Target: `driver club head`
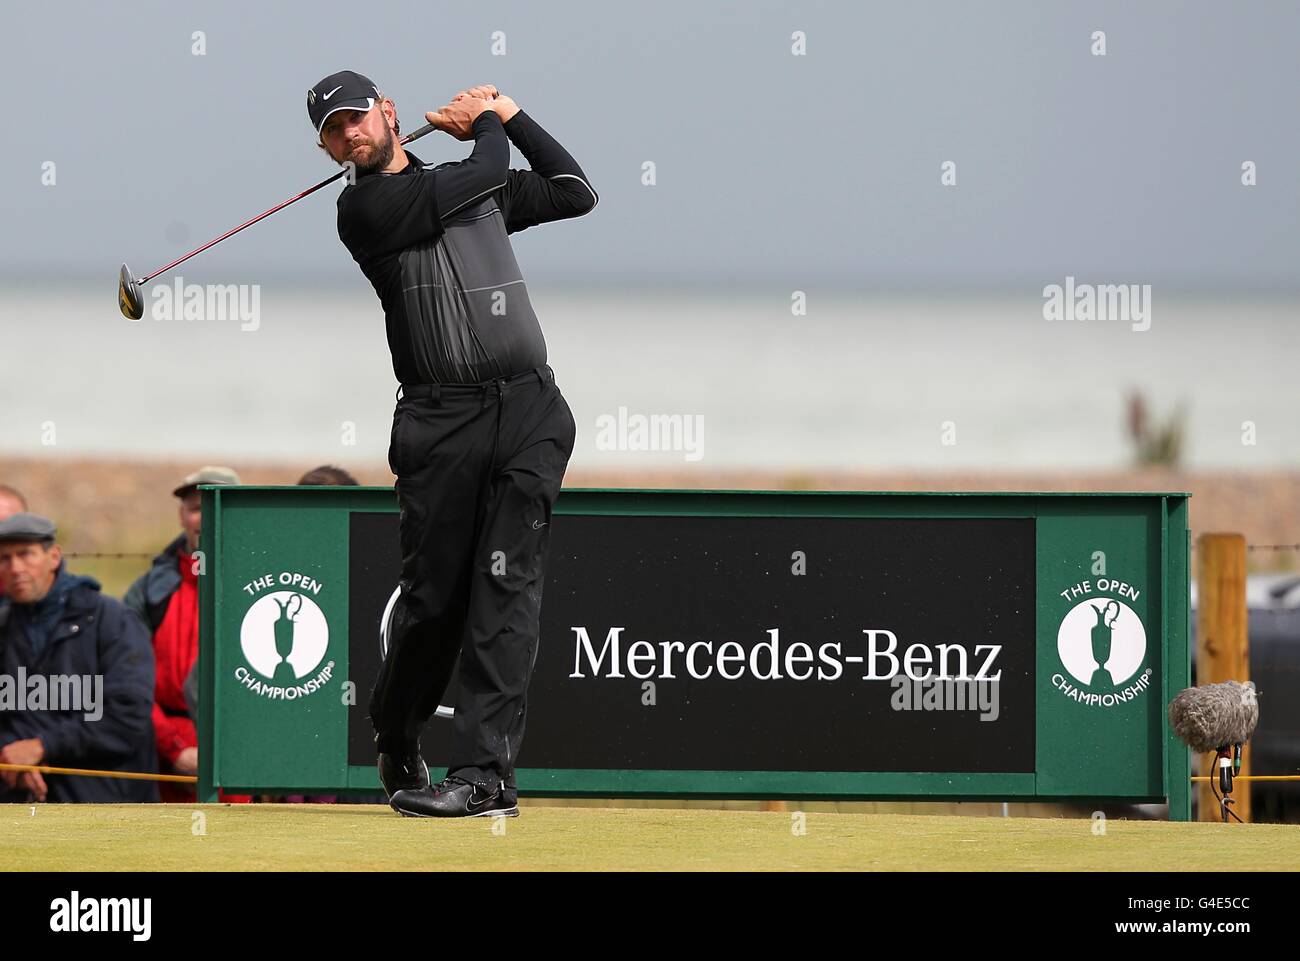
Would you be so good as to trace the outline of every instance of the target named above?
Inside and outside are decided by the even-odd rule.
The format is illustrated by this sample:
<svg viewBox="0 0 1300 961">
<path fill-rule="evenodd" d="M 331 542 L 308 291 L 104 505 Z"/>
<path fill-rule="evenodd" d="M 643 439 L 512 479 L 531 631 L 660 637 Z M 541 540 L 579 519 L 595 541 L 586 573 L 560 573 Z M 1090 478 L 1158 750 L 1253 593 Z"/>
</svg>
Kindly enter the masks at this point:
<svg viewBox="0 0 1300 961">
<path fill-rule="evenodd" d="M 144 312 L 143 298 L 138 284 L 129 270 L 128 266 L 124 263 L 121 268 L 119 284 L 119 307 L 124 316 L 132 320 L 140 320 Z"/>
</svg>

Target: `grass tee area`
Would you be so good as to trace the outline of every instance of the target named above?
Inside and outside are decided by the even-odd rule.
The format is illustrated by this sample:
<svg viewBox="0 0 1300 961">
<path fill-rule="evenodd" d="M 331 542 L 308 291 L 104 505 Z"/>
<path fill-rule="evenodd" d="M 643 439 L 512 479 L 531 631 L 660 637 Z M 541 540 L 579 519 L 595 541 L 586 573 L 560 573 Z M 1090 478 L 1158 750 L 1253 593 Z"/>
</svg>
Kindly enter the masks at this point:
<svg viewBox="0 0 1300 961">
<path fill-rule="evenodd" d="M 525 798 L 519 818 L 446 820 L 404 818 L 378 805 L 36 805 L 0 805 L 0 870 L 106 871 L 195 870 L 207 871 L 576 870 L 760 870 L 947 871 L 984 870 L 1178 871 L 1295 870 L 1300 861 L 1300 827 L 1108 820 L 1102 834 L 1089 819 L 1003 818 L 951 816 L 529 806 Z"/>
</svg>

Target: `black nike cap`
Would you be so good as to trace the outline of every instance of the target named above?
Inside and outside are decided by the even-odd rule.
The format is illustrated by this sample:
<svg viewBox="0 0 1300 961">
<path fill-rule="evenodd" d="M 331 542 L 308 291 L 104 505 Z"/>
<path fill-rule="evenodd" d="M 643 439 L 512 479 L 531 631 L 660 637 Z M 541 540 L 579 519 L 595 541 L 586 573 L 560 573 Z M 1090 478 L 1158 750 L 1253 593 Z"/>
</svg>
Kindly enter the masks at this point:
<svg viewBox="0 0 1300 961">
<path fill-rule="evenodd" d="M 307 106 L 310 120 L 318 135 L 328 117 L 339 110 L 355 110 L 368 111 L 374 106 L 380 94 L 378 88 L 369 78 L 352 71 L 341 71 L 323 79 L 307 91 Z"/>
</svg>

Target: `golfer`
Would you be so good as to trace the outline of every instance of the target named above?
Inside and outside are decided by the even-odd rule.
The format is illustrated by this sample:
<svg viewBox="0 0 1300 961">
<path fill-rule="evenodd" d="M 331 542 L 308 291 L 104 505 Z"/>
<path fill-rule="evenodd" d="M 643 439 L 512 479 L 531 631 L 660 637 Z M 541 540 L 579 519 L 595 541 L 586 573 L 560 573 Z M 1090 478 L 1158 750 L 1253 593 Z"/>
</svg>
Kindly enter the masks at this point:
<svg viewBox="0 0 1300 961">
<path fill-rule="evenodd" d="M 307 94 L 308 113 L 324 150 L 352 174 L 337 200 L 339 236 L 380 297 L 399 391 L 388 454 L 400 506 L 401 590 L 392 614 L 388 652 L 370 699 L 380 777 L 393 808 L 404 815 L 446 817 L 518 814 L 514 772 L 525 728 L 527 687 L 537 651 L 541 602 L 553 509 L 575 441 L 576 423 L 547 363 L 546 344 L 507 235 L 525 228 L 588 213 L 599 199 L 571 155 L 510 99 L 488 84 L 468 89 L 425 119 L 459 140 L 474 140 L 473 152 L 463 161 L 428 165 L 402 147 L 396 107 L 367 77 L 345 70 L 320 80 Z M 432 786 L 417 744 L 455 671 L 459 686 L 447 778 Z M 508 170 L 511 142 L 533 169 Z"/>
</svg>

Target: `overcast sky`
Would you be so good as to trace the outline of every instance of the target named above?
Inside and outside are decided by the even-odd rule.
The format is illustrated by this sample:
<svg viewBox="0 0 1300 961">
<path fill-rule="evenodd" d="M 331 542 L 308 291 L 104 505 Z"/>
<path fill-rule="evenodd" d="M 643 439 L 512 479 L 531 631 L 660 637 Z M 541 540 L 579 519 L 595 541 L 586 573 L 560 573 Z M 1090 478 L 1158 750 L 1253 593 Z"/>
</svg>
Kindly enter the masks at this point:
<svg viewBox="0 0 1300 961">
<path fill-rule="evenodd" d="M 307 87 L 345 67 L 369 75 L 395 100 L 406 131 L 464 86 L 487 81 L 509 94 L 577 157 L 602 200 L 590 218 L 521 234 L 516 247 L 530 283 L 767 284 L 790 290 L 817 280 L 850 287 L 1037 286 L 1061 279 L 1163 284 L 1165 289 L 1296 292 L 1300 150 L 1296 106 L 1300 83 L 1300 6 L 1292 3 L 822 3 L 665 0 L 644 5 L 568 2 L 222 3 L 161 2 L 12 4 L 6 8 L 6 148 L 0 155 L 0 278 L 113 281 L 122 260 L 142 275 L 337 170 L 316 148 L 304 107 Z M 204 255 L 203 281 L 244 282 L 287 277 L 355 282 L 355 266 L 336 237 L 332 185 Z M 414 147 L 425 162 L 463 158 L 470 146 L 435 133 Z M 956 163 L 956 187 L 939 183 L 944 161 Z M 1257 186 L 1241 185 L 1244 161 L 1257 164 Z M 806 55 L 791 54 L 794 32 L 806 34 Z M 1091 53 L 1097 30 L 1105 31 L 1106 56 Z M 656 185 L 641 183 L 646 161 L 655 164 Z M 48 161 L 55 163 L 55 186 L 40 182 Z M 194 32 L 203 31 L 206 52 L 194 55 Z M 505 55 L 492 52 L 497 31 L 504 35 Z"/>
</svg>

